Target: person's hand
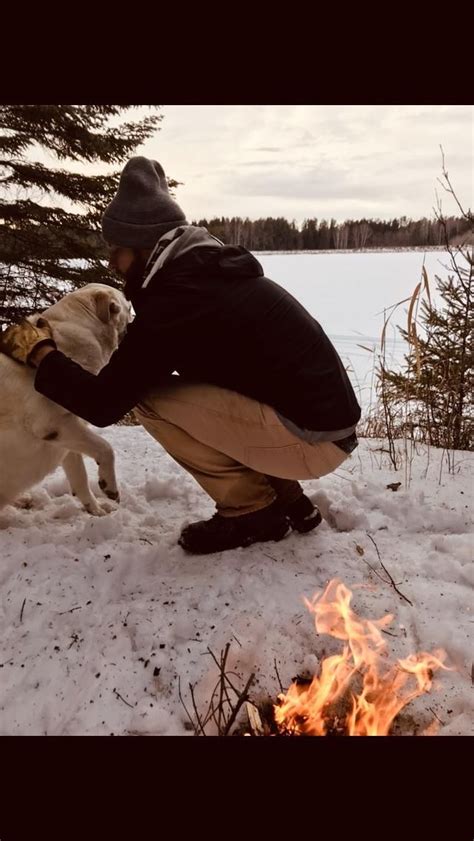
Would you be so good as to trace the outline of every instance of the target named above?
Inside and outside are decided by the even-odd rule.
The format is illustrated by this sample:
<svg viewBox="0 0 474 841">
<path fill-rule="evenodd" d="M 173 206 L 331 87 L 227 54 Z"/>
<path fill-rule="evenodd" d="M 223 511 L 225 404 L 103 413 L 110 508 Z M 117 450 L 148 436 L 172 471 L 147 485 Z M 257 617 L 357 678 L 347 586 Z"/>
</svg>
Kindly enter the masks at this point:
<svg viewBox="0 0 474 841">
<path fill-rule="evenodd" d="M 17 324 L 8 326 L 0 335 L 0 351 L 19 362 L 35 367 L 33 356 L 35 351 L 40 347 L 44 347 L 48 346 L 52 349 L 58 349 L 52 335 L 52 330 L 47 320 L 41 317 L 37 320 L 36 325 L 25 319 Z"/>
</svg>

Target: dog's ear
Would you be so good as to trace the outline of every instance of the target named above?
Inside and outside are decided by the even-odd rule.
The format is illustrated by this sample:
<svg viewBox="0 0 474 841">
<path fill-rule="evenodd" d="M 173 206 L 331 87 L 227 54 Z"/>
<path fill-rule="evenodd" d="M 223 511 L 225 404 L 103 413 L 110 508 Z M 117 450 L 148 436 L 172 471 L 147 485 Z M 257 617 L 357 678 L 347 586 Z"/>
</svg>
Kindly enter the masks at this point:
<svg viewBox="0 0 474 841">
<path fill-rule="evenodd" d="M 105 291 L 100 291 L 94 295 L 95 299 L 97 314 L 100 320 L 104 323 L 109 323 L 113 315 L 120 312 L 120 306 L 113 300 L 110 297 Z"/>
</svg>

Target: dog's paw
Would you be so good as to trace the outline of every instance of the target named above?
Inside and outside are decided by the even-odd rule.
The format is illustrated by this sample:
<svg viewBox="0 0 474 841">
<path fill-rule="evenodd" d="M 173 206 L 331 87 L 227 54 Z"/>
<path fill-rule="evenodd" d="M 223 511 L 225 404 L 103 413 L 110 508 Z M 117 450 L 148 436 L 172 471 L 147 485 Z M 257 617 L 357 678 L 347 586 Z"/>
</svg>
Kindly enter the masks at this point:
<svg viewBox="0 0 474 841">
<path fill-rule="evenodd" d="M 116 505 L 114 505 L 106 501 L 102 501 L 100 502 L 100 506 L 102 513 L 102 515 L 109 514 L 115 512 L 117 509 Z"/>
<path fill-rule="evenodd" d="M 118 503 L 120 502 L 120 495 L 118 490 L 108 489 L 107 483 L 105 479 L 100 479 L 98 483 L 100 488 L 106 495 L 110 499 Z"/>
<path fill-rule="evenodd" d="M 111 513 L 116 510 L 114 506 L 107 502 L 97 502 L 97 500 L 92 501 L 87 503 L 83 506 L 87 512 L 93 516 L 104 516 Z"/>
</svg>

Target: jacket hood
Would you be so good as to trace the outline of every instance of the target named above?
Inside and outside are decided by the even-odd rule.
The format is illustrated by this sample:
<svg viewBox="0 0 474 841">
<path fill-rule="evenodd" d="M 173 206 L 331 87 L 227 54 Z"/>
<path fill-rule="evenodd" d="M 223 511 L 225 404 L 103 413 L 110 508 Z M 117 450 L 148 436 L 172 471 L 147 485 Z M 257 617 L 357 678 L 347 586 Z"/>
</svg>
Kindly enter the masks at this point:
<svg viewBox="0 0 474 841">
<path fill-rule="evenodd" d="M 150 257 L 142 286 L 145 290 L 154 278 L 168 277 L 175 273 L 186 274 L 197 274 L 213 270 L 224 276 L 263 276 L 262 266 L 250 252 L 242 246 L 226 245 L 209 233 L 206 228 L 197 226 L 182 226 L 164 235 L 158 242 Z"/>
</svg>

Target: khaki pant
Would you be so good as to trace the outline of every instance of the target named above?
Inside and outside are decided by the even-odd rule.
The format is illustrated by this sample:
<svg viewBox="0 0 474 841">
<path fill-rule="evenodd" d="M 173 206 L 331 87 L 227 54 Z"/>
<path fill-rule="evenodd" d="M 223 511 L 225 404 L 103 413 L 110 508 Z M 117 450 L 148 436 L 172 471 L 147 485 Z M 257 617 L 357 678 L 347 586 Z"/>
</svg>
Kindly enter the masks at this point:
<svg viewBox="0 0 474 841">
<path fill-rule="evenodd" d="M 284 496 L 288 502 L 302 493 L 297 482 L 280 481 L 318 478 L 335 470 L 349 457 L 332 442 L 309 444 L 301 440 L 287 430 L 271 407 L 233 391 L 207 384 L 179 382 L 150 390 L 144 399 L 134 410 L 137 419 L 174 459 L 188 471 L 215 502 L 220 516 L 233 516 L 249 513 L 268 506 L 275 498 Z"/>
</svg>

